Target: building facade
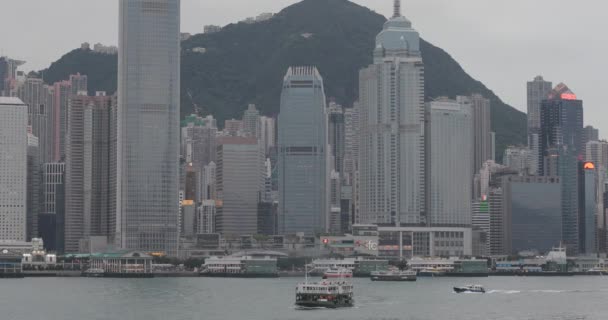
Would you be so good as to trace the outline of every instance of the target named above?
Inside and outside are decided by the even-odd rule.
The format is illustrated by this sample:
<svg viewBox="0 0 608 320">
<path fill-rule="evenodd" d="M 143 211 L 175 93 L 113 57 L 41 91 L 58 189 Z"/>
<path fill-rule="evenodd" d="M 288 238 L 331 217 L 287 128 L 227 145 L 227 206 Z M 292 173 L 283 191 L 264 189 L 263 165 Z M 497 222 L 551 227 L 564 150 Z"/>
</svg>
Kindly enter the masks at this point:
<svg viewBox="0 0 608 320">
<path fill-rule="evenodd" d="M 217 205 L 216 231 L 227 237 L 237 237 L 243 235 L 253 235 L 257 233 L 257 211 L 260 194 L 263 189 L 265 172 L 263 151 L 256 138 L 234 137 L 223 137 L 218 139 L 217 170 L 216 178 L 217 188 L 217 197 L 221 205 Z"/>
<path fill-rule="evenodd" d="M 474 152 L 472 135 L 473 131 L 473 114 L 470 106 L 466 104 L 461 104 L 456 101 L 445 98 L 440 98 L 427 104 L 427 120 L 426 138 L 428 142 L 426 159 L 427 165 L 428 184 L 427 188 L 429 220 L 432 226 L 471 227 L 471 220 L 472 179 L 473 173 L 471 163 L 473 159 Z"/>
<path fill-rule="evenodd" d="M 426 223 L 425 192 L 425 119 L 424 66 L 420 49 L 419 35 L 410 22 L 397 11 L 392 19 L 386 22 L 383 29 L 377 36 L 372 65 L 360 71 L 359 80 L 360 88 L 359 93 L 360 113 L 359 192 L 360 209 L 358 222 L 365 224 L 405 225 Z"/>
<path fill-rule="evenodd" d="M 321 232 L 326 232 L 328 227 L 329 203 L 329 166 L 328 125 L 326 109 L 326 99 L 324 91 L 323 80 L 317 69 L 313 67 L 291 67 L 287 72 L 283 82 L 280 112 L 278 120 L 278 161 L 279 215 L 279 233 L 284 234 L 292 234 L 303 232 L 311 236 Z"/>
<path fill-rule="evenodd" d="M 0 151 L 0 205 L 0 222 L 0 240 L 7 240 L 26 241 L 27 231 L 26 219 L 27 189 L 27 156 L 28 110 L 26 105 L 19 98 L 12 98 L 0 97 L 0 142 L 1 146 Z"/>
<path fill-rule="evenodd" d="M 531 168 L 534 174 L 535 173 L 543 174 L 540 170 L 543 164 L 543 155 L 541 149 L 540 137 L 541 129 L 541 105 L 543 100 L 547 99 L 548 96 L 552 89 L 552 82 L 545 81 L 542 76 L 537 76 L 533 81 L 527 82 L 527 103 L 528 125 L 528 145 L 532 153 L 533 168 Z"/>
<path fill-rule="evenodd" d="M 118 69 L 118 101 L 117 204 L 116 243 L 121 248 L 128 249 L 165 252 L 168 256 L 177 256 L 179 203 L 179 166 L 180 74 L 180 0 L 145 1 L 135 0 L 121 0 L 119 4 L 120 10 Z"/>
</svg>

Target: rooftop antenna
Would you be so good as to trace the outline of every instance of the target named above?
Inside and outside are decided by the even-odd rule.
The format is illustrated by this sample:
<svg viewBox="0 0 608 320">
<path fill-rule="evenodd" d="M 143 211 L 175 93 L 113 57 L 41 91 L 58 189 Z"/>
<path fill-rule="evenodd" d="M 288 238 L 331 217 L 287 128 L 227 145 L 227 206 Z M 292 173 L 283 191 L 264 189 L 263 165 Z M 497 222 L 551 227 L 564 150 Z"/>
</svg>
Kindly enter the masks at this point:
<svg viewBox="0 0 608 320">
<path fill-rule="evenodd" d="M 396 18 L 401 17 L 401 0 L 394 0 L 394 11 L 393 18 Z"/>
</svg>

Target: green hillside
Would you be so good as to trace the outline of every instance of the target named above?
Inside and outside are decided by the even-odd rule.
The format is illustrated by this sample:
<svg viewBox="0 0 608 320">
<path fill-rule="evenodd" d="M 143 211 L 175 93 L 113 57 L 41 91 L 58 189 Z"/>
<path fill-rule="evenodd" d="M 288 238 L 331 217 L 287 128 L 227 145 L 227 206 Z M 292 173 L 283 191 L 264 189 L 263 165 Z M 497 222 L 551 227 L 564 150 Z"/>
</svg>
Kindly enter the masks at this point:
<svg viewBox="0 0 608 320">
<path fill-rule="evenodd" d="M 380 31 L 386 18 L 372 11 L 345 0 L 305 0 L 283 10 L 270 20 L 253 24 L 238 23 L 226 26 L 221 32 L 213 34 L 199 34 L 182 43 L 182 116 L 191 113 L 195 104 L 201 107 L 203 113 L 211 113 L 220 120 L 239 117 L 249 103 L 256 103 L 264 114 L 273 115 L 278 113 L 282 78 L 290 65 L 313 65 L 318 67 L 324 79 L 327 96 L 346 106 L 351 106 L 358 94 L 358 71 L 371 63 L 376 34 Z M 492 100 L 492 117 L 493 127 L 497 134 L 497 153 L 500 157 L 505 145 L 525 143 L 526 129 L 526 115 L 504 103 L 490 90 L 480 82 L 470 77 L 452 57 L 441 49 L 422 40 L 421 46 L 426 72 L 426 99 L 443 96 L 467 95 L 473 93 L 479 93 Z M 50 83 L 64 79 L 76 72 L 89 75 L 89 90 L 115 92 L 117 56 L 104 55 L 78 49 L 67 54 L 44 71 L 45 81 Z M 193 53 L 192 48 L 206 48 L 206 53 Z"/>
</svg>

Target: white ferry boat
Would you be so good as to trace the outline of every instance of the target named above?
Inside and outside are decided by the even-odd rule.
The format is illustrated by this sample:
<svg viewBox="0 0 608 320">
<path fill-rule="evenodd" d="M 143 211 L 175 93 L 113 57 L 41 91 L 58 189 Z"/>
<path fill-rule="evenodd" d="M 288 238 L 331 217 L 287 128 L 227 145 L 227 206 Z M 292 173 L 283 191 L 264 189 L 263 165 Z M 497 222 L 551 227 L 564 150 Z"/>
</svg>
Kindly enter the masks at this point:
<svg viewBox="0 0 608 320">
<path fill-rule="evenodd" d="M 352 278 L 353 276 L 353 271 L 349 269 L 343 268 L 330 268 L 325 271 L 323 275 L 323 279 L 335 279 L 348 278 Z"/>
<path fill-rule="evenodd" d="M 298 284 L 296 288 L 296 305 L 305 308 L 333 308 L 352 307 L 354 304 L 353 292 L 354 292 L 352 283 L 344 280 L 332 281 L 328 280 L 324 280 L 320 282 L 309 283 L 308 281 Z"/>
<path fill-rule="evenodd" d="M 371 273 L 371 280 L 374 281 L 417 281 L 417 272 L 410 270 L 400 270 L 397 268 L 391 268 L 386 271 L 375 271 Z"/>
</svg>

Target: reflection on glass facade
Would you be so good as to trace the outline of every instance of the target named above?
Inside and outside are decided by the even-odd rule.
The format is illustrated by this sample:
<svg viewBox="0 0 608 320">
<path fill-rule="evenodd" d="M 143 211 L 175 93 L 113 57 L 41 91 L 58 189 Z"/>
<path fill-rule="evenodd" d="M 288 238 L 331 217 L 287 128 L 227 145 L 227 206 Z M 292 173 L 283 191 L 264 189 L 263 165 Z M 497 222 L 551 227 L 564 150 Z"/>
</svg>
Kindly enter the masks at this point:
<svg viewBox="0 0 608 320">
<path fill-rule="evenodd" d="M 315 67 L 292 67 L 288 71 L 284 80 L 278 126 L 279 148 L 278 152 L 279 184 L 279 233 L 284 234 L 294 234 L 298 232 L 305 232 L 308 236 L 327 231 L 329 205 L 328 194 L 329 175 L 328 170 L 328 149 L 326 101 L 322 78 Z"/>
<path fill-rule="evenodd" d="M 537 250 L 541 253 L 545 253 L 559 245 L 562 240 L 561 184 L 559 177 L 512 177 L 510 184 L 511 233 L 512 237 L 512 253 L 529 250 Z"/>
<path fill-rule="evenodd" d="M 118 73 L 118 138 L 117 243 L 121 248 L 164 252 L 172 256 L 177 255 L 179 191 L 179 125 L 180 107 L 179 103 L 180 77 L 180 0 L 120 0 L 119 60 Z"/>
</svg>

